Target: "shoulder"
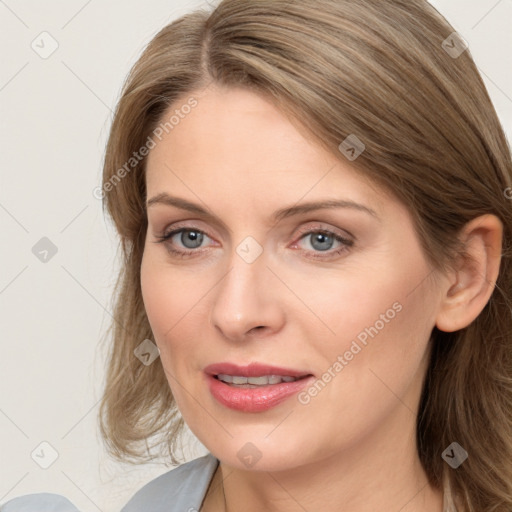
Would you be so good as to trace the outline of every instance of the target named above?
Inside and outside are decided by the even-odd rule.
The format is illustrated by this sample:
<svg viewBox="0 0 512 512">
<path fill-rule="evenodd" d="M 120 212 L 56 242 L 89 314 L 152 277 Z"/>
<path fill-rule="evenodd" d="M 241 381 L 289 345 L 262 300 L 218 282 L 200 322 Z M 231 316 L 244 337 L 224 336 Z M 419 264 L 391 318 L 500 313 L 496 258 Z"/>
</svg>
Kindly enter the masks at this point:
<svg viewBox="0 0 512 512">
<path fill-rule="evenodd" d="M 209 453 L 204 456 L 185 463 L 152 480 L 140 489 L 121 510 L 121 512 L 175 512 L 194 512 L 199 511 L 210 482 L 220 461 Z M 0 506 L 0 512 L 81 512 L 68 499 L 61 495 L 50 493 L 35 493 L 14 498 Z"/>
<path fill-rule="evenodd" d="M 149 510 L 153 512 L 171 512 L 175 511 L 186 512 L 198 511 L 200 507 L 214 473 L 220 461 L 210 453 L 206 455 L 183 464 L 152 480 L 138 491 L 121 510 L 121 512 L 141 512 Z"/>
<path fill-rule="evenodd" d="M 80 512 L 68 499 L 60 495 L 51 493 L 35 493 L 11 499 L 6 503 L 0 506 L 0 512 Z"/>
</svg>

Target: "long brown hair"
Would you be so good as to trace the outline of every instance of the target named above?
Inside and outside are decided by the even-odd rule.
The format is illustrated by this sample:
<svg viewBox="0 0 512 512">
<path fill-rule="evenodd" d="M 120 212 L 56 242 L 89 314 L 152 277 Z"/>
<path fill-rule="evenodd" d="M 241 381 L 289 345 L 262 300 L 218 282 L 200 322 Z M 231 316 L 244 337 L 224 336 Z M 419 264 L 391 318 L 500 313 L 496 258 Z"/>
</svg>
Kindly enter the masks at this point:
<svg viewBox="0 0 512 512">
<path fill-rule="evenodd" d="M 501 267 L 492 296 L 479 316 L 466 328 L 449 333 L 433 328 L 431 358 L 424 385 L 417 422 L 417 449 L 430 483 L 440 489 L 445 472 L 465 511 L 487 512 L 512 511 L 512 269 L 510 260 L 512 237 L 512 171 L 511 152 L 496 113 L 469 51 L 450 24 L 425 0 L 224 0 L 211 12 L 200 10 L 184 16 L 163 28 L 149 44 L 127 77 L 115 114 L 106 151 L 103 175 L 104 205 L 121 238 L 122 261 L 112 305 L 114 320 L 105 337 L 109 348 L 106 383 L 99 413 L 100 431 L 112 456 L 130 462 L 150 459 L 149 439 L 176 463 L 176 447 L 184 426 L 160 363 L 144 365 L 133 353 L 143 340 L 153 338 L 140 292 L 140 269 L 147 226 L 145 175 L 146 158 L 131 159 L 157 140 L 163 117 L 171 105 L 185 105 L 194 92 L 213 83 L 246 87 L 265 95 L 309 132 L 310 138 L 344 160 L 338 145 L 352 134 L 365 143 L 364 151 L 351 165 L 370 179 L 392 192 L 410 211 L 427 260 L 437 269 L 448 270 L 462 251 L 457 235 L 465 224 L 485 213 L 497 215 L 504 225 Z M 440 455 L 454 441 L 469 453 L 469 458 L 455 470 L 449 467 Z"/>
</svg>

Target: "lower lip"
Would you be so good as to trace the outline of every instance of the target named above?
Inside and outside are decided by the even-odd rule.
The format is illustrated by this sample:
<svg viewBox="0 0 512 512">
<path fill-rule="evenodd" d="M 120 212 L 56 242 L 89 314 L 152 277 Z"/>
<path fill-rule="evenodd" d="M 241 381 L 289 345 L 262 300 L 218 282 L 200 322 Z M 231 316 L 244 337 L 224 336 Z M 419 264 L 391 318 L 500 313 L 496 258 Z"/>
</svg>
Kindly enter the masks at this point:
<svg viewBox="0 0 512 512">
<path fill-rule="evenodd" d="M 283 382 L 278 384 L 256 387 L 258 388 L 243 388 L 231 386 L 219 380 L 212 375 L 207 375 L 209 388 L 211 393 L 218 402 L 227 407 L 236 410 L 246 412 L 259 412 L 269 410 L 300 391 L 314 380 L 314 376 L 310 376 L 291 382 Z"/>
</svg>

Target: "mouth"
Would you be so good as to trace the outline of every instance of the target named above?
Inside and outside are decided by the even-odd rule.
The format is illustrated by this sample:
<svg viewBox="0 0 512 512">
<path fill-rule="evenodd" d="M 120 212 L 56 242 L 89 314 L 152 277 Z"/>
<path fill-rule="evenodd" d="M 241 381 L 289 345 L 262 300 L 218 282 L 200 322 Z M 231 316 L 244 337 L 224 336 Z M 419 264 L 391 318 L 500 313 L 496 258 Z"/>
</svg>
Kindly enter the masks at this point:
<svg viewBox="0 0 512 512">
<path fill-rule="evenodd" d="M 209 389 L 212 395 L 220 404 L 229 408 L 243 412 L 262 412 L 274 407 L 297 393 L 314 380 L 314 376 L 310 372 L 257 363 L 252 363 L 246 366 L 242 366 L 231 363 L 217 363 L 204 368 Z"/>
<path fill-rule="evenodd" d="M 282 382 L 291 382 L 313 375 L 307 371 L 304 371 L 267 364 L 255 362 L 243 366 L 232 363 L 224 362 L 210 365 L 204 369 L 205 373 L 214 377 L 228 384 L 241 385 L 246 385 L 248 384 L 257 386 L 278 384 Z"/>
<path fill-rule="evenodd" d="M 248 377 L 236 375 L 218 374 L 217 375 L 213 375 L 213 377 L 233 387 L 244 388 L 257 388 L 272 385 L 280 384 L 284 382 L 288 383 L 303 379 L 309 376 L 309 375 L 298 377 L 278 375 L 264 375 L 257 377 Z"/>
</svg>

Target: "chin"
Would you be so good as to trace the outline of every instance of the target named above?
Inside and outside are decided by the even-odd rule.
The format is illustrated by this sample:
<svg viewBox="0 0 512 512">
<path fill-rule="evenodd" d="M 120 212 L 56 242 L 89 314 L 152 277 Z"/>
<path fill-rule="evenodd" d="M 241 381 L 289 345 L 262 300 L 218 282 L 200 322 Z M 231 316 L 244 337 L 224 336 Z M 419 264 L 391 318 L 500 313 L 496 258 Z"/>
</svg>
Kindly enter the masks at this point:
<svg viewBox="0 0 512 512">
<path fill-rule="evenodd" d="M 246 431 L 246 435 L 231 439 L 222 445 L 216 444 L 206 445 L 210 452 L 226 466 L 243 471 L 261 471 L 276 472 L 289 470 L 312 463 L 323 457 L 319 455 L 315 456 L 303 450 L 305 441 L 301 441 L 285 436 L 273 439 L 264 439 L 264 435 L 253 435 L 254 441 L 250 441 L 252 436 Z M 284 444 L 285 437 L 289 445 Z"/>
</svg>

